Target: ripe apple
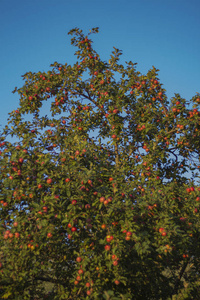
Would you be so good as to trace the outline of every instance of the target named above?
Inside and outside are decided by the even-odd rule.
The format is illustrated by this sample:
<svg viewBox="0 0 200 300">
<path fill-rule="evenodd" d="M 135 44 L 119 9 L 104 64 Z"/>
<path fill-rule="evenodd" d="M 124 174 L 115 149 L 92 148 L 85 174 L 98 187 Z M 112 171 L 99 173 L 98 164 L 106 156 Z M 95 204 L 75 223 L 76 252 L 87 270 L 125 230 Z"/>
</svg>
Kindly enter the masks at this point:
<svg viewBox="0 0 200 300">
<path fill-rule="evenodd" d="M 113 239 L 113 235 L 111 239 L 111 237 L 109 234 L 107 237 L 106 235 L 106 240 L 109 244 Z"/>
<path fill-rule="evenodd" d="M 87 289 L 88 288 L 90 287 L 90 283 L 88 281 L 86 284 Z"/>
<path fill-rule="evenodd" d="M 106 200 L 105 197 L 101 196 L 103 197 L 100 197 L 100 202 L 102 203 Z"/>
<path fill-rule="evenodd" d="M 77 257 L 76 260 L 76 261 L 80 263 L 82 260 L 82 258 L 81 257 Z"/>
<path fill-rule="evenodd" d="M 132 232 L 128 231 L 126 234 L 126 236 L 132 236 Z"/>
<path fill-rule="evenodd" d="M 91 290 L 87 290 L 86 294 L 89 296 L 91 295 Z"/>
<path fill-rule="evenodd" d="M 10 239 L 11 238 L 13 237 L 13 233 L 9 233 L 8 235 Z"/>
<path fill-rule="evenodd" d="M 77 281 L 81 281 L 81 276 L 78 275 L 76 278 Z"/>
<path fill-rule="evenodd" d="M 18 161 L 21 165 L 22 164 L 24 160 L 23 158 L 19 158 Z"/>
<path fill-rule="evenodd" d="M 52 179 L 50 178 L 48 178 L 47 181 L 48 184 L 51 184 L 52 183 Z"/>
<path fill-rule="evenodd" d="M 111 247 L 110 245 L 105 245 L 105 247 L 104 247 L 106 251 L 109 251 Z"/>
</svg>

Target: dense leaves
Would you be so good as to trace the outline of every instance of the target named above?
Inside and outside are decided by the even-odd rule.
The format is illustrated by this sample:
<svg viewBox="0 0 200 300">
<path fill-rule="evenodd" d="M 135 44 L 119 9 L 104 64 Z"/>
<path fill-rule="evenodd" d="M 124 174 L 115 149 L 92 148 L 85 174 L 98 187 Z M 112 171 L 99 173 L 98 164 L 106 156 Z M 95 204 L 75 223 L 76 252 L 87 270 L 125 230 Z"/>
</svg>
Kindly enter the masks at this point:
<svg viewBox="0 0 200 300">
<path fill-rule="evenodd" d="M 27 73 L 23 76 L 25 82 L 23 87 L 15 90 L 20 96 L 19 108 L 11 112 L 8 121 L 1 135 L 0 172 L 0 299 L 170 299 L 174 295 L 181 293 L 181 299 L 194 299 L 198 296 L 200 257 L 200 235 L 199 212 L 200 190 L 199 183 L 200 115 L 199 111 L 200 95 L 196 95 L 188 102 L 177 93 L 169 101 L 158 77 L 158 70 L 153 67 L 145 76 L 136 70 L 136 64 L 129 62 L 124 65 L 118 64 L 121 52 L 115 48 L 108 62 L 102 61 L 92 46 L 91 33 L 98 32 L 98 28 L 92 29 L 89 35 L 85 36 L 80 29 L 75 28 L 68 33 L 72 35 L 72 43 L 76 48 L 77 63 L 73 65 L 54 63 L 49 72 Z"/>
</svg>

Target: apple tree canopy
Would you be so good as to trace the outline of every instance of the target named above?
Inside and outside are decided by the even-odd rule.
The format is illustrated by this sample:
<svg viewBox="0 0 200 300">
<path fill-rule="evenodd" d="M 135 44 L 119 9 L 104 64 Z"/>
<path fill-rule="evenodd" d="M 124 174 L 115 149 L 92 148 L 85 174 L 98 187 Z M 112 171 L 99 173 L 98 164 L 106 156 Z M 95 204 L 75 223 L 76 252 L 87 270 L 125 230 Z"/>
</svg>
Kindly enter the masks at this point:
<svg viewBox="0 0 200 300">
<path fill-rule="evenodd" d="M 24 85 L 14 90 L 19 96 L 19 106 L 9 114 L 8 124 L 2 129 L 0 140 L 0 299 L 161 299 L 170 299 L 174 296 L 181 295 L 182 299 L 199 299 L 200 239 L 199 205 L 200 201 L 199 173 L 200 129 L 200 94 L 187 101 L 177 93 L 169 100 L 158 76 L 158 71 L 154 66 L 144 75 L 137 71 L 135 63 L 129 62 L 120 65 L 121 51 L 115 48 L 107 61 L 102 60 L 94 49 L 91 34 L 98 33 L 98 28 L 94 28 L 86 35 L 77 27 L 69 32 L 72 37 L 71 42 L 76 49 L 77 62 L 73 65 L 55 62 L 47 72 L 27 73 L 23 75 Z"/>
</svg>

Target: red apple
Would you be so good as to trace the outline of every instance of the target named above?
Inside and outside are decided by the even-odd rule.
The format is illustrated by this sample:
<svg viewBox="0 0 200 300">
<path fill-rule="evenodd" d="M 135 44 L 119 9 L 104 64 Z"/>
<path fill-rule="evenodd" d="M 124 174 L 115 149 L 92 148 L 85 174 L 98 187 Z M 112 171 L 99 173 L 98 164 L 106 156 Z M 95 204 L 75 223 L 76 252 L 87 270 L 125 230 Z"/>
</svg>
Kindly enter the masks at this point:
<svg viewBox="0 0 200 300">
<path fill-rule="evenodd" d="M 132 232 L 128 231 L 126 234 L 126 236 L 132 236 Z"/>
<path fill-rule="evenodd" d="M 18 226 L 18 222 L 16 220 L 13 224 L 14 227 L 17 227 Z"/>
<path fill-rule="evenodd" d="M 82 258 L 81 257 L 77 257 L 76 260 L 77 262 L 81 262 L 82 260 Z"/>
<path fill-rule="evenodd" d="M 102 202 L 102 203 L 106 200 L 105 197 L 100 197 L 100 202 Z"/>
<path fill-rule="evenodd" d="M 50 178 L 48 178 L 47 181 L 48 184 L 51 184 L 52 183 L 52 179 Z"/>
<path fill-rule="evenodd" d="M 23 158 L 19 158 L 18 161 L 21 165 L 22 164 L 24 160 Z"/>
<path fill-rule="evenodd" d="M 77 281 L 81 281 L 81 276 L 78 275 L 76 278 Z"/>
<path fill-rule="evenodd" d="M 89 296 L 91 295 L 91 290 L 87 290 L 86 294 Z"/>
<path fill-rule="evenodd" d="M 76 227 L 72 227 L 71 230 L 72 232 L 76 232 L 77 230 L 77 228 Z"/>
<path fill-rule="evenodd" d="M 90 287 L 90 283 L 88 281 L 86 284 L 87 289 L 88 288 Z"/>
<path fill-rule="evenodd" d="M 111 247 L 110 245 L 105 245 L 105 247 L 104 247 L 106 251 L 109 251 Z"/>
</svg>

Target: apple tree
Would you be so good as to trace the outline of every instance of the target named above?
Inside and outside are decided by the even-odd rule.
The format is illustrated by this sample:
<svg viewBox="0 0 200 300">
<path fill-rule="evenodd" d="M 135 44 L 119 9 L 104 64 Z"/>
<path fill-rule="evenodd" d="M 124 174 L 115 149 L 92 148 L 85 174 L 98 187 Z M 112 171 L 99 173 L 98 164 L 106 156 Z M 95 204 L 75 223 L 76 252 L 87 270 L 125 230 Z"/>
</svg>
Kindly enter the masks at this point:
<svg viewBox="0 0 200 300">
<path fill-rule="evenodd" d="M 194 299 L 199 296 L 200 240 L 200 189 L 199 185 L 200 121 L 200 95 L 196 94 L 191 100 L 187 101 L 177 93 L 169 100 L 158 76 L 158 71 L 154 66 L 145 75 L 138 72 L 134 63 L 130 62 L 120 64 L 121 51 L 115 48 L 108 61 L 104 61 L 94 49 L 90 35 L 98 32 L 98 28 L 94 28 L 85 36 L 81 29 L 75 28 L 68 33 L 72 36 L 71 42 L 76 48 L 77 62 L 73 65 L 54 62 L 48 72 L 27 73 L 23 76 L 24 85 L 13 92 L 19 93 L 19 106 L 9 114 L 8 123 L 0 135 L 0 299 L 170 299 L 181 293 L 181 299 Z"/>
</svg>

